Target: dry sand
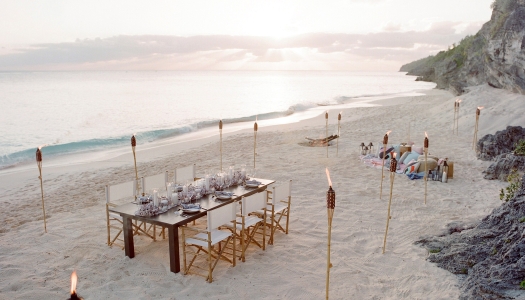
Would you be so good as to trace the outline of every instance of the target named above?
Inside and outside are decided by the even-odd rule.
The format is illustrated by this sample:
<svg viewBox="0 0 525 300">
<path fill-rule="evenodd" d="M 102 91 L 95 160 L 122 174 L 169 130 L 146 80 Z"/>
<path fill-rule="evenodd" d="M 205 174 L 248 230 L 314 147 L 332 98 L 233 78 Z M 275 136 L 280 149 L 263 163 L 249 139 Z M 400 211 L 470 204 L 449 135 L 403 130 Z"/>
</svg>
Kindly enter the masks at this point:
<svg viewBox="0 0 525 300">
<path fill-rule="evenodd" d="M 104 185 L 128 181 L 134 177 L 132 154 L 84 164 L 55 167 L 47 166 L 44 158 L 44 179 L 48 233 L 44 234 L 37 165 L 4 170 L 0 174 L 0 188 L 2 211 L 0 218 L 0 299 L 38 298 L 43 299 L 63 299 L 68 297 L 71 273 L 75 268 L 79 276 L 78 293 L 87 299 L 322 299 L 325 295 L 327 220 L 325 204 L 327 185 L 324 168 L 330 168 L 336 194 L 336 207 L 332 231 L 330 297 L 334 299 L 458 299 L 460 278 L 426 261 L 427 250 L 413 244 L 421 235 L 441 234 L 447 223 L 460 220 L 479 220 L 500 204 L 499 189 L 505 186 L 503 182 L 483 180 L 482 171 L 490 164 L 476 159 L 471 143 L 477 106 L 488 107 L 481 113 L 479 138 L 509 125 L 524 125 L 524 97 L 482 85 L 462 97 L 458 137 L 452 134 L 453 104 L 456 98 L 446 91 L 436 90 L 424 91 L 425 95 L 377 102 L 386 106 L 347 109 L 343 113 L 339 154 L 336 158 L 336 147 L 329 147 L 329 159 L 325 149 L 301 146 L 304 137 L 324 136 L 324 115 L 294 124 L 260 128 L 258 136 L 258 177 L 278 180 L 278 184 L 292 178 L 293 183 L 290 231 L 288 235 L 277 233 L 275 244 L 264 251 L 252 249 L 246 261 L 233 268 L 220 263 L 214 273 L 214 282 L 209 284 L 201 277 L 170 273 L 169 268 L 168 245 L 166 239 L 154 242 L 144 237 L 135 237 L 136 258 L 128 259 L 120 248 L 106 246 Z M 394 184 L 392 211 L 386 254 L 381 253 L 387 210 L 389 184 L 385 180 L 383 201 L 379 199 L 380 170 L 364 166 L 358 158 L 359 143 L 379 142 L 387 130 L 393 130 L 389 142 L 397 143 L 406 141 L 408 120 L 412 123 L 411 139 L 421 146 L 426 130 L 430 140 L 430 153 L 454 161 L 454 178 L 446 184 L 428 181 L 428 201 L 424 204 L 424 181 L 410 181 L 405 175 L 397 175 Z M 155 154 L 155 148 L 138 153 L 139 176 L 152 175 L 196 162 L 198 175 L 219 167 L 217 137 L 215 137 L 172 146 L 172 153 Z M 252 162 L 253 133 L 249 130 L 229 134 L 225 139 L 224 165 Z M 330 111 L 330 134 L 336 131 L 338 109 Z"/>
</svg>

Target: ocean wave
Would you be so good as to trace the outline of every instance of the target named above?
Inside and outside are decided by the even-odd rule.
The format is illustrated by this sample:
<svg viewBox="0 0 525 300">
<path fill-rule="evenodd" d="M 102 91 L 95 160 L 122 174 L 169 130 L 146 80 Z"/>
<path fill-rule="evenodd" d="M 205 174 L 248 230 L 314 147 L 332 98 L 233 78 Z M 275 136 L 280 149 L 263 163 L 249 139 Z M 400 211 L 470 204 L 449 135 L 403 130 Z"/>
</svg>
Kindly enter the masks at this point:
<svg viewBox="0 0 525 300">
<path fill-rule="evenodd" d="M 91 139 L 60 144 L 60 143 L 48 145 L 41 149 L 44 156 L 54 157 L 63 155 L 108 149 L 125 146 L 130 143 L 131 135 L 122 136 L 97 139 Z M 217 126 L 219 120 L 207 120 L 175 128 L 159 129 L 141 132 L 135 134 L 138 143 L 147 143 L 156 141 L 162 139 L 171 138 L 210 127 Z M 236 118 L 224 119 L 222 120 L 224 124 L 230 124 L 254 121 L 257 117 L 258 120 L 266 120 L 284 117 L 294 114 L 296 112 L 305 111 L 316 106 L 313 104 L 298 104 L 288 108 L 287 110 L 267 113 Z M 35 158 L 36 147 L 0 156 L 0 170 L 12 167 L 22 163 L 29 162 Z"/>
</svg>

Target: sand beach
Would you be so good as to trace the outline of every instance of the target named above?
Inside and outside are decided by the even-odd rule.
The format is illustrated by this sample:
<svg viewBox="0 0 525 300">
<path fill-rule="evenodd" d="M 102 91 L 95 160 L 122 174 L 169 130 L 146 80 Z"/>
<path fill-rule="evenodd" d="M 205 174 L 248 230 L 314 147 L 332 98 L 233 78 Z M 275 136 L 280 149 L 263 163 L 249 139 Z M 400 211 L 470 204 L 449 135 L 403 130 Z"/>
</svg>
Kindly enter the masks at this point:
<svg viewBox="0 0 525 300">
<path fill-rule="evenodd" d="M 336 193 L 336 205 L 332 229 L 330 295 L 331 299 L 458 299 L 461 278 L 425 260 L 429 251 L 413 243 L 422 235 L 440 235 L 451 221 L 478 221 L 500 205 L 499 190 L 507 185 L 503 182 L 484 180 L 482 172 L 491 163 L 477 160 L 472 145 L 476 106 L 484 106 L 480 118 L 478 138 L 511 125 L 523 125 L 525 121 L 524 96 L 484 85 L 472 87 L 464 96 L 456 97 L 444 90 L 425 90 L 422 95 L 374 101 L 377 106 L 343 109 L 337 158 L 335 144 L 329 148 L 329 158 L 324 147 L 308 147 L 301 145 L 305 137 L 323 137 L 325 133 L 324 115 L 291 124 L 259 127 L 257 149 L 257 177 L 275 179 L 277 185 L 293 179 L 290 234 L 277 233 L 274 243 L 264 251 L 253 248 L 247 255 L 246 262 L 239 262 L 235 268 L 220 263 L 214 273 L 214 281 L 208 284 L 202 277 L 170 273 L 167 240 L 152 241 L 144 237 L 135 237 L 135 258 L 129 259 L 119 247 L 107 247 L 104 186 L 134 179 L 132 153 L 109 155 L 88 162 L 70 163 L 57 161 L 47 165 L 44 156 L 43 173 L 48 233 L 44 233 L 37 165 L 20 166 L 0 171 L 1 208 L 0 227 L 0 299 L 64 299 L 68 297 L 71 271 L 76 270 L 79 276 L 78 293 L 86 299 L 322 299 L 325 295 L 327 221 L 325 199 L 328 186 L 324 170 L 329 168 Z M 381 254 L 389 197 L 378 198 L 381 170 L 364 165 L 358 156 L 361 142 L 378 144 L 387 130 L 392 130 L 389 143 L 406 142 L 409 121 L 411 125 L 410 140 L 422 147 L 425 130 L 429 136 L 429 153 L 454 161 L 454 178 L 447 183 L 428 182 L 427 205 L 424 204 L 424 180 L 410 180 L 404 175 L 396 175 L 392 201 L 392 211 L 386 253 Z M 195 163 L 198 175 L 219 168 L 218 133 L 198 139 L 137 149 L 138 176 L 155 175 Z M 249 164 L 253 159 L 253 133 L 250 129 L 227 133 L 224 138 L 224 165 Z M 453 108 L 457 98 L 462 98 L 459 121 L 459 135 L 452 134 Z M 329 133 L 335 133 L 339 109 L 329 108 Z M 388 194 L 388 184 L 384 184 L 383 195 Z"/>
</svg>

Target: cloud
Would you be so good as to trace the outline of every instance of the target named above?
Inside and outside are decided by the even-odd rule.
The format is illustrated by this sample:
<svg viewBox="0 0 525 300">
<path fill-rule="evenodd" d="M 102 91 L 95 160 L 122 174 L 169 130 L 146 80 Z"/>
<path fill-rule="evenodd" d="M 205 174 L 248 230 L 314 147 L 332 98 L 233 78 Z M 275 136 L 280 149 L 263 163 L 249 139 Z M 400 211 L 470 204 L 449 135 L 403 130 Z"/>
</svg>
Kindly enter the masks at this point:
<svg viewBox="0 0 525 300">
<path fill-rule="evenodd" d="M 366 59 L 371 65 L 381 63 L 398 68 L 403 64 L 429 55 L 460 41 L 467 32 L 472 32 L 474 27 L 456 22 L 433 23 L 430 28 L 424 31 L 393 31 L 400 27 L 396 25 L 388 25 L 384 32 L 363 34 L 321 33 L 301 34 L 284 38 L 245 36 L 213 35 L 189 36 L 190 37 L 152 35 L 130 36 L 124 35 L 107 38 L 79 39 L 73 42 L 61 43 L 36 44 L 0 55 L 0 70 L 86 70 L 99 69 L 103 70 L 162 69 L 170 70 L 183 69 L 255 69 L 266 68 L 317 69 L 321 68 L 340 69 L 338 65 L 348 69 L 349 60 Z M 356 65 L 363 66 L 362 62 Z"/>
</svg>

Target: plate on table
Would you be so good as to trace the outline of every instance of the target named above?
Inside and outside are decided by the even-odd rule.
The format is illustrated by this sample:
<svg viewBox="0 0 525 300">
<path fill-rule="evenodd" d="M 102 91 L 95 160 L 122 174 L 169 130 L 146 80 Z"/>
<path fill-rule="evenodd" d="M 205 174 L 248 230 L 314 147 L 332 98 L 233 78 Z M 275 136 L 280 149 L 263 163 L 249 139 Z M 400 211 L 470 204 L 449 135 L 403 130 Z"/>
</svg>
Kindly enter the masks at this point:
<svg viewBox="0 0 525 300">
<path fill-rule="evenodd" d="M 231 198 L 233 195 L 233 193 L 227 192 L 222 192 L 218 191 L 220 192 L 216 192 L 215 195 L 218 199 L 222 200 L 226 200 L 231 199 Z"/>
<path fill-rule="evenodd" d="M 182 204 L 182 211 L 185 213 L 195 213 L 200 212 L 201 208 L 199 204 Z"/>
<path fill-rule="evenodd" d="M 263 183 L 253 180 L 249 181 L 246 181 L 246 187 L 252 188 L 256 188 Z"/>
</svg>

